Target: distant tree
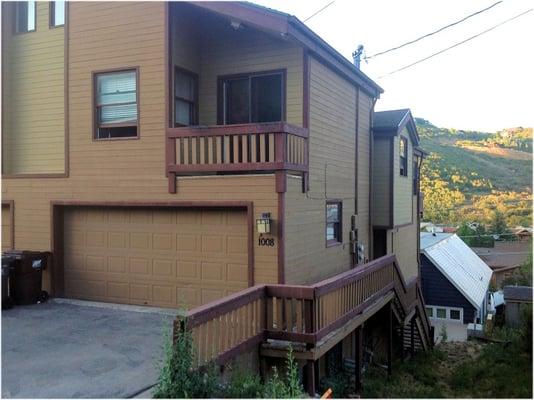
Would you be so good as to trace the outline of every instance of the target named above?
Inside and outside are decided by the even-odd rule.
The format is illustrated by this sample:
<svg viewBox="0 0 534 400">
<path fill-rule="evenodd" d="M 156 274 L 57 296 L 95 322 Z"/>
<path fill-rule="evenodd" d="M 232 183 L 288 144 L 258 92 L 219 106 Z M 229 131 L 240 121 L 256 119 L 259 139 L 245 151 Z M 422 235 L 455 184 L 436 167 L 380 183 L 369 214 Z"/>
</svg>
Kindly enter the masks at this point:
<svg viewBox="0 0 534 400">
<path fill-rule="evenodd" d="M 507 233 L 507 226 L 505 216 L 500 210 L 496 209 L 493 213 L 490 224 L 490 231 L 495 234 L 503 234 Z"/>
<path fill-rule="evenodd" d="M 486 230 L 484 225 L 480 224 L 474 229 L 469 226 L 466 222 L 463 222 L 457 230 L 456 234 L 470 247 L 494 247 L 494 241 L 492 237 L 486 236 Z"/>
</svg>

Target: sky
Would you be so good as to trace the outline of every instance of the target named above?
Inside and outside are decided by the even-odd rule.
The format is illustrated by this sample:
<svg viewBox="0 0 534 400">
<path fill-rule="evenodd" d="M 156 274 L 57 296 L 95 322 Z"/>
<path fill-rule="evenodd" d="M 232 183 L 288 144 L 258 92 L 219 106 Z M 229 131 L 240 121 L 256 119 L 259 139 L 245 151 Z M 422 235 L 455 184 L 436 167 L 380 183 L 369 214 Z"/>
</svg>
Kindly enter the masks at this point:
<svg viewBox="0 0 534 400">
<path fill-rule="evenodd" d="M 385 90 L 376 104 L 376 111 L 409 107 L 415 116 L 424 118 L 441 127 L 492 132 L 511 127 L 534 126 L 534 12 L 529 13 L 492 31 L 409 69 L 387 76 L 381 76 L 470 37 L 522 12 L 534 7 L 534 0 L 505 0 L 496 6 L 453 27 L 400 50 L 362 62 L 361 69 Z M 348 59 L 359 44 L 364 45 L 365 53 L 371 55 L 411 40 L 438 29 L 495 3 L 498 0 L 431 0 L 336 0 L 333 4 L 305 23 Z M 332 0 L 253 0 L 253 2 L 292 14 L 304 20 Z"/>
</svg>

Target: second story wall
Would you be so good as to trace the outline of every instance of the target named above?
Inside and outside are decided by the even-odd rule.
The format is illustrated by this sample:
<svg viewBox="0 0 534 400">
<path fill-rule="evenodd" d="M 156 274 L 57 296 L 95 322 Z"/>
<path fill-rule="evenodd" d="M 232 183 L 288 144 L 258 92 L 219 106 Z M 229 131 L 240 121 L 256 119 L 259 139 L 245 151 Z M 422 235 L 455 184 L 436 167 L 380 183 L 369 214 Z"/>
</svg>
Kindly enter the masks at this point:
<svg viewBox="0 0 534 400">
<path fill-rule="evenodd" d="M 37 174 L 61 174 L 65 172 L 65 135 L 64 112 L 65 108 L 64 81 L 65 49 L 64 26 L 49 27 L 49 2 L 35 2 L 36 14 L 34 31 L 15 33 L 15 2 L 2 2 L 2 87 L 2 127 L 3 171 L 4 175 Z"/>
<path fill-rule="evenodd" d="M 391 198 L 392 194 L 391 189 L 392 169 L 391 165 L 392 159 L 392 150 L 391 139 L 375 137 L 373 144 L 373 224 L 376 226 L 390 226 Z"/>
<path fill-rule="evenodd" d="M 413 179 L 413 143 L 406 128 L 402 130 L 399 136 L 395 136 L 393 139 L 394 158 L 393 177 L 394 202 L 393 207 L 394 221 L 393 219 L 394 226 L 407 224 L 413 222 L 413 208 L 412 199 L 413 195 L 412 191 Z M 408 146 L 407 153 L 408 157 L 407 164 L 407 175 L 405 176 L 400 175 L 400 157 L 399 146 L 400 138 L 405 138 Z"/>
<path fill-rule="evenodd" d="M 369 189 L 370 115 L 373 105 L 372 99 L 362 91 L 358 94 L 358 89 L 351 83 L 311 56 L 309 66 L 309 97 L 310 161 L 309 192 L 303 195 L 301 178 L 289 176 L 285 207 L 286 229 L 285 263 L 287 283 L 313 283 L 350 268 L 352 261 L 350 250 L 349 232 L 351 227 L 351 217 L 355 212 L 355 197 L 358 196 L 358 237 L 365 247 L 365 255 L 369 258 Z M 326 201 L 338 201 L 342 206 L 341 230 L 342 234 L 341 244 L 328 245 L 326 238 Z M 358 137 L 358 164 L 356 167 L 356 137 Z M 358 191 L 355 186 L 355 178 L 356 168 L 358 176 Z"/>
</svg>

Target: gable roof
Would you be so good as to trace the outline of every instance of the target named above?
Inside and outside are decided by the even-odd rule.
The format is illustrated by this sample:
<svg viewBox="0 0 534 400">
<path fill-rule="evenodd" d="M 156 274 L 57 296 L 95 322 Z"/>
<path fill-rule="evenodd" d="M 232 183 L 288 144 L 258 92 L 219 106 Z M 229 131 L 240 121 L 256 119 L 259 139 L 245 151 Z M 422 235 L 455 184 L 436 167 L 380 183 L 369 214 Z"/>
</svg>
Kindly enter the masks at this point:
<svg viewBox="0 0 534 400">
<path fill-rule="evenodd" d="M 416 149 L 424 153 L 422 150 L 417 147 L 419 144 L 419 137 L 413 116 L 410 109 L 399 109 L 397 110 L 391 110 L 375 112 L 373 118 L 373 134 L 398 136 L 405 127 L 407 129 L 410 135 Z"/>
<path fill-rule="evenodd" d="M 238 21 L 274 35 L 279 38 L 293 40 L 306 49 L 315 57 L 322 61 L 325 61 L 349 80 L 377 99 L 383 91 L 381 87 L 359 69 L 355 67 L 352 63 L 308 27 L 295 16 L 269 8 L 248 2 L 226 1 L 192 1 L 188 3 L 198 7 L 216 13 L 229 19 Z"/>
<path fill-rule="evenodd" d="M 489 285 L 492 274 L 492 270 L 455 234 L 443 234 L 421 233 L 421 251 L 436 267 L 462 294 L 475 308 L 480 310 L 484 301 Z"/>
</svg>

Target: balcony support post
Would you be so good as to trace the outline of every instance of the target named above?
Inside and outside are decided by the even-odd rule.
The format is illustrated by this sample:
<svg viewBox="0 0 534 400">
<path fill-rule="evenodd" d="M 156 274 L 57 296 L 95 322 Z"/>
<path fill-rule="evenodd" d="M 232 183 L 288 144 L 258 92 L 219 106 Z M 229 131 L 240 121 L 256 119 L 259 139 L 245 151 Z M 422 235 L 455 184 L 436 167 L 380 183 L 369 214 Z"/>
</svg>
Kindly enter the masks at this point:
<svg viewBox="0 0 534 400">
<path fill-rule="evenodd" d="M 176 194 L 177 192 L 176 173 L 172 172 L 168 172 L 168 190 L 170 194 Z"/>
<path fill-rule="evenodd" d="M 362 388 L 362 374 L 363 352 L 363 324 L 356 328 L 355 333 L 356 338 L 355 339 L 355 385 L 356 393 L 360 393 Z"/>
<path fill-rule="evenodd" d="M 388 340 L 387 357 L 387 367 L 388 375 L 391 376 L 392 374 L 392 369 L 393 347 L 393 309 L 392 311 L 393 304 L 391 301 L 388 306 L 387 315 Z"/>
<path fill-rule="evenodd" d="M 312 360 L 307 360 L 307 362 L 305 366 L 306 382 L 306 390 L 307 392 L 312 398 L 315 397 L 315 391 L 316 393 L 315 384 L 315 362 Z"/>
</svg>

